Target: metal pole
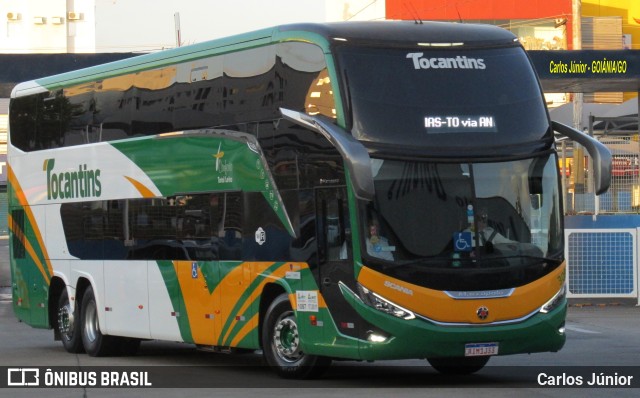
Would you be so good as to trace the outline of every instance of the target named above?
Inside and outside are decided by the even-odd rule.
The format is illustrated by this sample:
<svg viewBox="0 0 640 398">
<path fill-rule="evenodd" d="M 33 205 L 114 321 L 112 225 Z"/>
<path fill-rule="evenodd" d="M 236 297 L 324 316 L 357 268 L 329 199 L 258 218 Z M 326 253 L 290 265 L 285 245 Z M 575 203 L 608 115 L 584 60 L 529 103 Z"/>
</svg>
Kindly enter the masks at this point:
<svg viewBox="0 0 640 398">
<path fill-rule="evenodd" d="M 562 161 L 562 174 L 561 178 L 562 182 L 562 191 L 563 191 L 562 195 L 565 204 L 569 203 L 568 198 L 568 191 L 569 177 L 567 171 L 566 144 L 566 140 L 561 141 Z M 571 201 L 571 213 L 573 213 L 573 201 Z M 566 205 L 565 208 L 565 216 L 567 212 Z"/>
<path fill-rule="evenodd" d="M 582 50 L 581 22 L 581 0 L 572 0 L 572 42 L 572 46 L 573 50 Z M 573 98 L 573 116 L 574 126 L 577 130 L 582 131 L 582 115 L 583 93 L 574 93 Z"/>
<path fill-rule="evenodd" d="M 174 13 L 174 21 L 176 36 L 176 47 L 181 47 L 181 39 L 180 20 L 180 16 L 179 12 L 175 12 L 177 13 Z"/>
</svg>

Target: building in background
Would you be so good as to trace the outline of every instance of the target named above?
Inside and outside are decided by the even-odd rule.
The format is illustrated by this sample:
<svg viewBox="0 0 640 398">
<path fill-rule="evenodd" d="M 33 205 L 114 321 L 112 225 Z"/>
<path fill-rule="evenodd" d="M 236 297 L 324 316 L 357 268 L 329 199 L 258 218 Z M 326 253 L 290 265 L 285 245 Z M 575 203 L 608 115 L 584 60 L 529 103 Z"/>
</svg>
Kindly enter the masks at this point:
<svg viewBox="0 0 640 398">
<path fill-rule="evenodd" d="M 384 18 L 385 0 L 355 0 L 279 0 L 275 2 L 265 2 L 261 0 L 239 0 L 230 2 L 203 0 L 184 0 L 180 2 L 165 0 L 3 0 L 0 5 L 0 53 L 75 53 L 156 51 L 177 46 L 176 31 L 177 25 L 175 15 L 179 14 L 180 44 L 191 44 L 277 25 L 298 22 L 321 22 L 347 20 L 371 20 Z"/>
<path fill-rule="evenodd" d="M 386 0 L 386 15 L 387 19 L 470 21 L 497 25 L 509 30 L 518 36 L 526 50 L 561 50 L 584 49 L 606 50 L 617 49 L 640 49 L 640 0 L 543 0 L 531 1 L 509 0 L 432 0 L 428 1 L 410 0 Z M 613 103 L 621 103 L 635 97 L 637 92 L 624 94 L 620 93 L 587 93 L 584 97 L 584 102 Z M 574 3 L 580 3 L 581 39 L 580 43 L 575 42 L 573 27 L 573 11 Z M 566 102 L 571 98 L 563 93 L 546 96 L 553 107 Z"/>
<path fill-rule="evenodd" d="M 182 46 L 285 23 L 384 19 L 385 2 L 366 0 L 278 0 L 277 5 L 261 0 L 239 0 L 232 2 L 201 0 L 184 0 L 180 2 L 163 0 L 1 0 L 0 8 L 0 167 L 0 236 L 6 234 L 6 148 L 9 98 L 12 86 L 19 82 L 133 56 L 137 52 L 151 52 L 178 46 L 178 36 Z M 180 35 L 176 34 L 179 25 Z"/>
<path fill-rule="evenodd" d="M 431 0 L 427 1 L 415 0 L 386 0 L 386 19 L 470 21 L 494 24 L 510 30 L 520 38 L 523 44 L 528 50 L 553 49 L 574 49 L 573 36 L 573 4 L 576 0 L 542 0 L 532 1 L 510 0 Z M 583 21 L 583 35 L 592 28 L 591 36 L 583 37 L 583 48 L 591 42 L 594 36 L 598 38 L 613 34 L 614 30 L 621 29 L 615 45 L 622 48 L 623 39 L 626 47 L 640 49 L 640 3 L 636 0 L 582 0 L 580 17 Z M 608 25 L 607 18 L 612 21 Z"/>
</svg>

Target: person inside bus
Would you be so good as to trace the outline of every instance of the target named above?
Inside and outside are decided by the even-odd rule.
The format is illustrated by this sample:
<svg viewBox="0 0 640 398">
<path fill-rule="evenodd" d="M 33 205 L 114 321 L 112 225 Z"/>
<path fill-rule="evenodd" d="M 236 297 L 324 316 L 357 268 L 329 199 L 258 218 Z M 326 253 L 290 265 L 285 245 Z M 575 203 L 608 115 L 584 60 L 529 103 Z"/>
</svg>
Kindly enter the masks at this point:
<svg viewBox="0 0 640 398">
<path fill-rule="evenodd" d="M 478 214 L 478 217 L 477 221 L 479 237 L 481 245 L 488 248 L 495 244 L 505 244 L 516 243 L 518 242 L 509 239 L 501 234 L 495 229 L 488 224 L 488 213 L 486 209 L 481 209 Z"/>
<path fill-rule="evenodd" d="M 368 235 L 366 239 L 366 245 L 367 253 L 371 256 L 390 261 L 394 261 L 393 252 L 395 247 L 389 245 L 388 239 L 380 235 L 380 227 L 379 222 L 375 219 L 371 219 L 369 223 Z"/>
</svg>

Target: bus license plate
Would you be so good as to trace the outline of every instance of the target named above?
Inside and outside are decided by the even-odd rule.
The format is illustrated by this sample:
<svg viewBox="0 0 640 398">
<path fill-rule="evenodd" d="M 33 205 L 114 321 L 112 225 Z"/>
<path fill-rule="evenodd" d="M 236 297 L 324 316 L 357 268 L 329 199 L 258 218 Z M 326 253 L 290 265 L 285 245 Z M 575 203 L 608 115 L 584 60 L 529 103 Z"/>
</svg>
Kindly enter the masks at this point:
<svg viewBox="0 0 640 398">
<path fill-rule="evenodd" d="M 465 344 L 465 357 L 474 356 L 485 356 L 498 355 L 498 349 L 499 345 L 496 341 L 492 343 L 473 343 Z"/>
</svg>

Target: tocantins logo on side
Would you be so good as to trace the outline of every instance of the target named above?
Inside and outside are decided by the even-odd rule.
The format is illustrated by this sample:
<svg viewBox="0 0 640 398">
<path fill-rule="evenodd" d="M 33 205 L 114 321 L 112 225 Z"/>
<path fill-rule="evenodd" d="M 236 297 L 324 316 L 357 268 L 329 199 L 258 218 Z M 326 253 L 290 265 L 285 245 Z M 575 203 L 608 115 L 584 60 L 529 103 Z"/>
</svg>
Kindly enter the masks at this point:
<svg viewBox="0 0 640 398">
<path fill-rule="evenodd" d="M 86 164 L 80 164 L 77 171 L 64 171 L 58 172 L 54 171 L 55 163 L 55 159 L 45 159 L 42 170 L 46 172 L 47 200 L 64 199 L 69 199 L 93 197 L 100 197 L 102 190 L 100 179 L 101 169 L 88 169 Z"/>
<path fill-rule="evenodd" d="M 221 147 L 222 142 L 220 142 L 217 153 L 211 156 L 216 159 L 215 164 L 215 169 L 218 174 L 217 179 L 218 184 L 233 183 L 233 164 L 230 162 L 224 160 L 223 158 L 225 154 Z"/>
</svg>

